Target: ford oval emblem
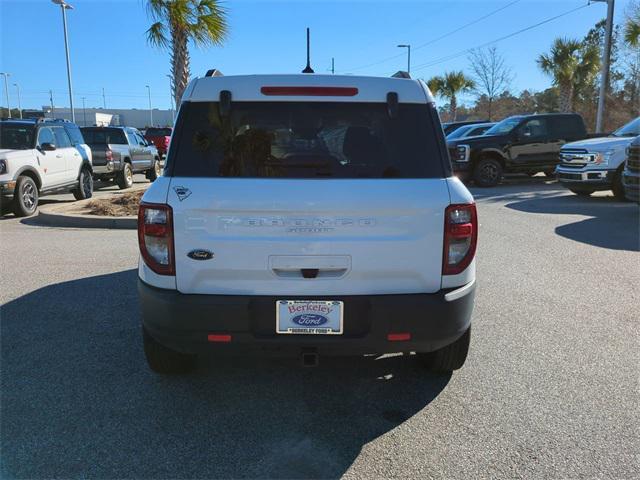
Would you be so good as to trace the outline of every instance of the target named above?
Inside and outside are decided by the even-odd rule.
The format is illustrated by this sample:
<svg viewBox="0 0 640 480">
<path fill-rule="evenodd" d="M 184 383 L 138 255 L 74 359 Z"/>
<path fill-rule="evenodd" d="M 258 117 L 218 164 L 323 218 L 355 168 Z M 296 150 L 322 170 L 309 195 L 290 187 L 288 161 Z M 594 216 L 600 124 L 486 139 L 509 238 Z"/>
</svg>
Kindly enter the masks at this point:
<svg viewBox="0 0 640 480">
<path fill-rule="evenodd" d="M 296 316 L 292 318 L 292 322 L 298 325 L 305 326 L 320 326 L 328 322 L 328 320 L 325 316 L 317 314 L 302 314 Z"/>
<path fill-rule="evenodd" d="M 198 249 L 190 251 L 187 255 L 188 257 L 195 260 L 208 260 L 214 257 L 213 253 L 207 250 L 199 249 Z"/>
</svg>

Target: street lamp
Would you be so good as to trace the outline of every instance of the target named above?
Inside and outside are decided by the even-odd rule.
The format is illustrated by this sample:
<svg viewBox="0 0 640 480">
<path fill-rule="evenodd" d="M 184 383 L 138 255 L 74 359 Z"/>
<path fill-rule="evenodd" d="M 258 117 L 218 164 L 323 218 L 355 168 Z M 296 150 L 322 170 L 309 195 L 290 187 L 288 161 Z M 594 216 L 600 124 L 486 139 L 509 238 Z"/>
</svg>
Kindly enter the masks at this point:
<svg viewBox="0 0 640 480">
<path fill-rule="evenodd" d="M 86 97 L 83 96 L 82 98 L 83 114 L 83 126 L 85 127 L 87 126 L 86 119 L 86 112 L 85 101 Z"/>
<path fill-rule="evenodd" d="M 150 126 L 153 127 L 153 113 L 151 99 L 150 86 L 148 85 L 146 85 L 146 87 L 148 91 L 149 106 L 150 118 Z"/>
<path fill-rule="evenodd" d="M 401 44 L 396 46 L 399 48 L 407 48 L 408 57 L 407 58 L 407 73 L 410 73 L 411 57 L 411 48 L 410 44 Z"/>
<path fill-rule="evenodd" d="M 604 127 L 603 123 L 604 119 L 605 104 L 608 83 L 610 74 L 610 62 L 612 46 L 613 25 L 614 13 L 614 4 L 615 0 L 592 0 L 595 2 L 600 2 L 607 3 L 607 14 L 606 21 L 605 40 L 602 58 L 598 103 L 596 118 L 596 133 L 602 133 Z"/>
<path fill-rule="evenodd" d="M 21 119 L 24 117 L 22 116 L 21 101 L 20 88 L 18 84 L 16 83 L 12 84 L 15 86 L 17 90 L 18 106 L 19 114 L 19 118 Z"/>
<path fill-rule="evenodd" d="M 73 101 L 72 85 L 70 60 L 69 51 L 67 29 L 66 14 L 66 10 L 75 8 L 73 6 L 65 2 L 65 0 L 52 0 L 53 4 L 60 5 L 62 13 L 63 23 L 64 37 L 66 57 L 66 61 L 68 81 L 68 85 L 70 104 L 71 116 L 71 120 L 75 123 L 75 115 Z"/>
<path fill-rule="evenodd" d="M 9 73 L 0 72 L 0 75 L 4 75 L 5 91 L 6 98 L 8 113 L 8 118 L 11 118 L 11 111 L 9 101 L 8 81 L 7 80 L 10 75 Z"/>
</svg>

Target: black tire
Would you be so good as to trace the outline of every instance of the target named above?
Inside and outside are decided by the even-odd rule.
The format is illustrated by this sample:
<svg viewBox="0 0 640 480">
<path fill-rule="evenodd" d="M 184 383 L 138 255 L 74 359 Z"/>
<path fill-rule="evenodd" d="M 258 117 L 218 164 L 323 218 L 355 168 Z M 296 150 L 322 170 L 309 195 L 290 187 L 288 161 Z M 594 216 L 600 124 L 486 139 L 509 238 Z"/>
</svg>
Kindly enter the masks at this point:
<svg viewBox="0 0 640 480">
<path fill-rule="evenodd" d="M 594 189 L 588 188 L 584 188 L 572 187 L 574 188 L 569 188 L 570 191 L 575 194 L 579 196 L 583 196 L 587 197 L 594 193 L 595 191 Z"/>
<path fill-rule="evenodd" d="M 465 333 L 457 340 L 453 343 L 434 352 L 420 353 L 417 354 L 418 358 L 427 369 L 435 373 L 448 373 L 461 368 L 464 364 L 468 353 L 470 342 L 471 327 L 469 327 Z"/>
<path fill-rule="evenodd" d="M 131 164 L 125 162 L 122 170 L 117 174 L 116 179 L 117 186 L 121 189 L 125 189 L 130 188 L 133 184 L 133 173 L 132 169 Z"/>
<path fill-rule="evenodd" d="M 473 176 L 475 184 L 480 187 L 492 187 L 498 185 L 502 178 L 503 172 L 503 168 L 499 161 L 491 158 L 485 158 L 477 162 L 474 169 Z"/>
<path fill-rule="evenodd" d="M 623 169 L 619 168 L 616 172 L 613 182 L 612 189 L 614 196 L 616 200 L 626 202 L 627 200 L 626 195 L 625 197 L 624 187 L 622 179 L 623 175 Z"/>
<path fill-rule="evenodd" d="M 93 178 L 91 173 L 88 168 L 82 168 L 78 180 L 78 187 L 72 190 L 73 195 L 76 200 L 84 200 L 92 197 L 93 191 Z"/>
<path fill-rule="evenodd" d="M 145 356 L 149 367 L 155 372 L 161 374 L 182 374 L 191 372 L 195 368 L 197 358 L 196 356 L 175 351 L 157 342 L 143 327 L 143 343 Z"/>
<path fill-rule="evenodd" d="M 160 161 L 157 159 L 155 159 L 152 168 L 147 171 L 146 174 L 146 178 L 152 182 L 153 182 L 160 176 L 162 171 L 161 170 Z"/>
<path fill-rule="evenodd" d="M 37 186 L 34 180 L 27 176 L 19 176 L 17 180 L 12 205 L 13 203 L 13 211 L 16 217 L 23 217 L 33 215 L 37 209 L 39 196 Z"/>
</svg>

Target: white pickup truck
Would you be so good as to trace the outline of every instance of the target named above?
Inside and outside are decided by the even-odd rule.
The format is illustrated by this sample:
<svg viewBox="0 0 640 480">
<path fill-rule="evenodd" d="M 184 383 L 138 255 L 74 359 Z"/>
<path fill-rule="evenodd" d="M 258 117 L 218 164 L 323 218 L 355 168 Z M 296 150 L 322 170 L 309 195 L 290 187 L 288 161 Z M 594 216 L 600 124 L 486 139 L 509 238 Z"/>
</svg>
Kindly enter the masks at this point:
<svg viewBox="0 0 640 480">
<path fill-rule="evenodd" d="M 588 196 L 597 191 L 612 190 L 616 199 L 625 200 L 623 181 L 624 164 L 626 159 L 626 149 L 640 133 L 640 116 L 614 132 L 609 137 L 593 138 L 565 144 L 562 148 L 560 154 L 560 163 L 556 170 L 557 180 L 574 193 L 578 195 Z"/>
</svg>

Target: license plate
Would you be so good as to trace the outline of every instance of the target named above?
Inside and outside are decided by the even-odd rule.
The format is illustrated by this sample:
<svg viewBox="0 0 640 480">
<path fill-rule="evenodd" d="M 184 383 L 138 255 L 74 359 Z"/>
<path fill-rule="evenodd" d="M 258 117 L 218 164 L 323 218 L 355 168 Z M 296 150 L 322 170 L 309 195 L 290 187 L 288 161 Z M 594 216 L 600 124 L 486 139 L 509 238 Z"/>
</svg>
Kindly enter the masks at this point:
<svg viewBox="0 0 640 480">
<path fill-rule="evenodd" d="M 343 334 L 343 302 L 339 301 L 317 301 L 295 300 L 278 300 L 276 303 L 276 333 L 281 334 L 299 334 L 328 335 Z"/>
</svg>

